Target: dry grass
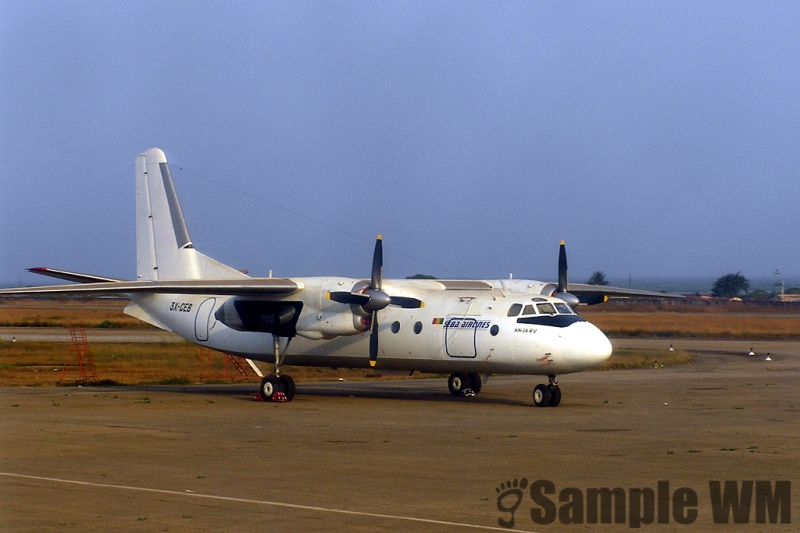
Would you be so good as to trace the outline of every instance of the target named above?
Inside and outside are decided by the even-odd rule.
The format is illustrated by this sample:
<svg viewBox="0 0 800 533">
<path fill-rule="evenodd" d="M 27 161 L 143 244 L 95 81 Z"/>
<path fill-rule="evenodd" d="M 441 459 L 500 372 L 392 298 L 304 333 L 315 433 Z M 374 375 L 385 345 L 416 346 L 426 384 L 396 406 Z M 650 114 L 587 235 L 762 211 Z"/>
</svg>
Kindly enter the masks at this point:
<svg viewBox="0 0 800 533">
<path fill-rule="evenodd" d="M 741 303 L 721 303 L 716 305 L 650 304 L 616 303 L 580 308 L 580 313 L 606 333 L 613 336 L 650 336 L 782 339 L 800 338 L 800 306 L 769 306 Z M 153 327 L 123 313 L 127 300 L 91 299 L 84 300 L 18 299 L 0 299 L 0 327 L 65 327 L 74 322 L 86 327 L 147 328 Z"/>
<path fill-rule="evenodd" d="M 782 303 L 766 302 L 735 302 L 720 300 L 664 300 L 660 301 L 628 299 L 612 299 L 608 303 L 589 307 L 581 307 L 580 310 L 589 309 L 594 313 L 610 312 L 614 313 L 621 312 L 648 313 L 669 312 L 695 314 L 786 314 L 793 315 L 800 314 L 800 303 L 786 302 Z"/>
<path fill-rule="evenodd" d="M 248 378 L 242 377 L 222 353 L 213 351 L 210 357 L 202 355 L 198 346 L 187 343 L 91 343 L 90 347 L 96 372 L 102 384 L 167 384 L 255 382 L 259 379 L 242 359 L 237 359 L 247 372 Z M 71 365 L 63 383 L 76 382 L 79 374 L 69 350 L 69 343 L 41 342 L 0 342 L 0 386 L 18 385 L 33 386 L 54 386 L 58 384 L 65 363 Z M 376 379 L 372 371 L 360 369 L 339 369 L 284 366 L 282 371 L 296 378 L 316 381 L 340 379 Z M 267 364 L 259 364 L 265 374 L 271 367 Z"/>
<path fill-rule="evenodd" d="M 621 370 L 643 368 L 659 368 L 663 366 L 667 366 L 690 363 L 693 358 L 691 353 L 681 350 L 668 351 L 662 350 L 645 350 L 621 349 L 615 351 L 611 358 L 598 368 L 598 370 Z"/>
<path fill-rule="evenodd" d="M 762 338 L 781 339 L 800 338 L 800 317 L 788 316 L 769 316 L 724 314 L 661 312 L 646 313 L 620 312 L 598 312 L 581 310 L 582 315 L 597 326 L 608 335 L 622 336 L 703 337 L 732 338 Z"/>
<path fill-rule="evenodd" d="M 128 300 L 108 299 L 67 300 L 63 299 L 27 299 L 5 298 L 0 300 L 0 327 L 66 327 L 71 324 L 77 324 L 86 327 L 102 327 L 139 329 L 152 328 L 150 325 L 124 314 L 123 309 L 128 304 Z"/>
<path fill-rule="evenodd" d="M 91 344 L 92 356 L 100 384 L 118 385 L 159 384 L 224 383 L 250 381 L 257 383 L 258 379 L 248 367 L 248 378 L 242 377 L 220 352 L 212 352 L 210 358 L 202 356 L 198 347 L 188 343 L 98 343 Z M 72 366 L 63 383 L 59 383 L 64 363 L 75 364 L 67 343 L 41 342 L 0 342 L 0 386 L 55 386 L 61 384 L 77 383 L 78 370 Z M 691 360 L 691 355 L 682 351 L 669 352 L 650 350 L 619 350 L 599 370 L 653 368 L 657 360 L 659 365 L 681 364 Z M 361 369 L 339 369 L 285 366 L 283 371 L 299 380 L 318 381 L 343 378 L 349 380 L 376 379 L 372 371 Z M 414 378 L 432 377 L 431 375 L 415 373 Z M 384 376 L 379 379 L 398 379 L 404 376 Z M 267 372 L 269 365 L 261 364 L 261 369 Z"/>
</svg>

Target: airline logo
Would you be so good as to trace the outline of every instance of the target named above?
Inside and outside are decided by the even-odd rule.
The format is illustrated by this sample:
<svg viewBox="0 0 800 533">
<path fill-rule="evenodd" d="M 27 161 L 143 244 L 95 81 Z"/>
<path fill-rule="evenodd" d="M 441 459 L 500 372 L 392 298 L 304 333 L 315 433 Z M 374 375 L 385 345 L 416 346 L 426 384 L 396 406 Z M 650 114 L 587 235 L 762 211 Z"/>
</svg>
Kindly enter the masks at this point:
<svg viewBox="0 0 800 533">
<path fill-rule="evenodd" d="M 434 319 L 434 324 L 444 324 L 444 327 L 448 329 L 463 329 L 478 330 L 489 329 L 491 325 L 491 320 L 480 317 L 477 318 L 473 317 L 466 317 L 460 316 L 458 317 L 448 317 L 445 319 Z"/>
</svg>

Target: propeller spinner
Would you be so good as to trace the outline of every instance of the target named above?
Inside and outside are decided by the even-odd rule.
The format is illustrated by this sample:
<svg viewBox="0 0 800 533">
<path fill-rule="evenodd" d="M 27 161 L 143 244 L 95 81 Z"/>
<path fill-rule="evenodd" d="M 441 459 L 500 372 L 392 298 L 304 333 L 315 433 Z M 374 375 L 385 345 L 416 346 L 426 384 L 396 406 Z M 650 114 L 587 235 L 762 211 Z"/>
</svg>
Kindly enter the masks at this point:
<svg viewBox="0 0 800 533">
<path fill-rule="evenodd" d="M 328 298 L 339 303 L 358 305 L 371 314 L 370 343 L 370 366 L 375 366 L 378 353 L 378 312 L 390 305 L 405 308 L 420 308 L 424 306 L 424 302 L 416 298 L 396 296 L 390 296 L 382 290 L 382 273 L 383 263 L 382 236 L 378 235 L 374 250 L 370 284 L 365 290 L 358 292 L 328 292 Z"/>
</svg>

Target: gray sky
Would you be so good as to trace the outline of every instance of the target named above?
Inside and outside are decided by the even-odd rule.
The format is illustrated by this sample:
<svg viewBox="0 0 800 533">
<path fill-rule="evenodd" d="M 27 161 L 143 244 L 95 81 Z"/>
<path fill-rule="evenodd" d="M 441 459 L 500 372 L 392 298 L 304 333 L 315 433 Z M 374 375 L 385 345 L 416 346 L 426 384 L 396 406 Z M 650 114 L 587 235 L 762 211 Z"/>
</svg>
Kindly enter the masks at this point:
<svg viewBox="0 0 800 533">
<path fill-rule="evenodd" d="M 23 273 L 26 267 L 46 266 L 126 278 L 135 276 L 134 155 L 155 145 L 166 152 L 192 239 L 199 251 L 256 275 L 368 275 L 375 235 L 384 234 L 388 278 L 425 272 L 440 277 L 494 278 L 507 276 L 555 279 L 559 240 L 567 240 L 572 281 L 584 281 L 595 269 L 615 278 L 713 276 L 739 271 L 752 277 L 799 273 L 800 179 L 800 3 L 788 2 L 82 2 L 0 1 L 0 283 L 41 283 L 47 280 Z"/>
</svg>

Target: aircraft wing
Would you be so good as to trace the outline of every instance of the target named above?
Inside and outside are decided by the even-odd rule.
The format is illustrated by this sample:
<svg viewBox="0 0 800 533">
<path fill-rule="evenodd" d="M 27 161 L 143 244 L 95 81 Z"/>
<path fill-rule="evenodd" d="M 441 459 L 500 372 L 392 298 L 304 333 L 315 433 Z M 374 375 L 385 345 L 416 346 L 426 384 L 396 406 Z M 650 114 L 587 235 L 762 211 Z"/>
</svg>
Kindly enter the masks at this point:
<svg viewBox="0 0 800 533">
<path fill-rule="evenodd" d="M 649 298 L 685 298 L 685 296 L 678 294 L 616 287 L 596 285 L 569 283 L 569 292 L 577 296 L 582 303 L 588 304 L 601 303 L 612 297 Z"/>
<path fill-rule="evenodd" d="M 0 290 L 0 296 L 26 296 L 48 294 L 58 294 L 71 296 L 90 295 L 116 295 L 158 293 L 167 294 L 249 295 L 286 295 L 301 290 L 304 286 L 289 279 L 281 278 L 248 278 L 246 279 L 209 279 L 187 280 L 145 281 L 112 281 L 84 283 L 77 285 L 62 285 L 6 289 Z"/>
</svg>

